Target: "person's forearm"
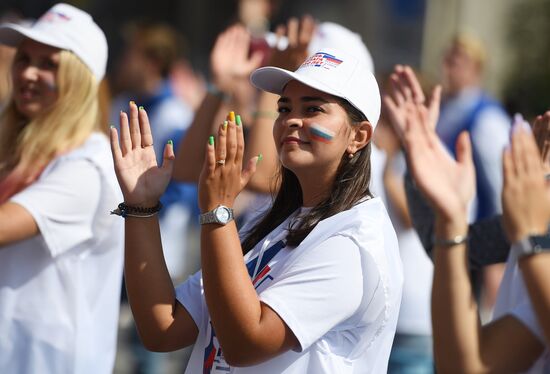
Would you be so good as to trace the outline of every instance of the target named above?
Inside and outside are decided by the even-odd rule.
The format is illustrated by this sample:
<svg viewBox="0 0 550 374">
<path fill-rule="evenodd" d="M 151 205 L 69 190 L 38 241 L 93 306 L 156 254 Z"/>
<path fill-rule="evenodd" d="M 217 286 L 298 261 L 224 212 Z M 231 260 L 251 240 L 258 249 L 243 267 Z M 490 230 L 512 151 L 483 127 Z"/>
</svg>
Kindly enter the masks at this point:
<svg viewBox="0 0 550 374">
<path fill-rule="evenodd" d="M 479 355 L 480 350 L 481 332 L 477 306 L 472 290 L 469 277 L 467 263 L 467 249 L 465 244 L 446 247 L 434 245 L 434 276 L 432 292 L 432 313 L 434 348 L 434 354 L 437 370 L 442 373 L 451 372 L 471 373 L 480 372 L 483 366 Z M 446 222 L 436 219 L 435 236 L 440 239 L 450 239 L 467 233 L 467 227 L 465 216 L 462 221 Z"/>
<path fill-rule="evenodd" d="M 159 349 L 168 331 L 174 322 L 174 312 L 176 300 L 174 288 L 165 263 L 161 244 L 159 224 L 157 217 L 145 218 L 137 218 L 127 217 L 125 223 L 125 260 L 124 271 L 125 281 L 128 297 L 140 336 L 147 348 L 154 350 L 164 350 Z M 194 341 L 194 336 L 181 336 L 182 345 L 191 345 Z"/>
<path fill-rule="evenodd" d="M 274 140 L 273 139 L 273 125 L 278 115 L 277 108 L 277 101 L 279 96 L 265 92 L 261 92 L 253 125 L 248 134 L 247 146 L 245 150 L 245 155 L 244 159 L 248 160 L 262 153 L 262 159 L 261 163 L 247 185 L 247 189 L 258 192 L 265 193 L 270 193 L 277 187 L 273 185 L 278 166 L 278 157 Z"/>
<path fill-rule="evenodd" d="M 182 139 L 177 149 L 173 173 L 172 178 L 177 181 L 192 183 L 197 183 L 201 172 L 204 158 L 204 148 L 210 135 L 217 133 L 216 127 L 219 125 L 216 120 L 219 112 L 223 105 L 223 100 L 218 96 L 208 93 L 205 96 L 197 112 L 191 125 Z"/>
<path fill-rule="evenodd" d="M 524 258 L 519 261 L 519 265 L 533 306 L 539 322 L 543 330 L 546 340 L 546 345 L 550 347 L 550 253 L 542 253 Z"/>
<path fill-rule="evenodd" d="M 270 354 L 264 350 L 264 346 L 260 341 L 265 332 L 261 328 L 262 307 L 243 260 L 242 251 L 235 223 L 231 223 L 225 226 L 205 225 L 201 228 L 201 260 L 203 275 L 204 292 L 211 319 L 226 360 L 240 366 L 244 362 L 250 365 L 252 356 L 254 362 L 262 361 L 262 356 Z"/>
</svg>

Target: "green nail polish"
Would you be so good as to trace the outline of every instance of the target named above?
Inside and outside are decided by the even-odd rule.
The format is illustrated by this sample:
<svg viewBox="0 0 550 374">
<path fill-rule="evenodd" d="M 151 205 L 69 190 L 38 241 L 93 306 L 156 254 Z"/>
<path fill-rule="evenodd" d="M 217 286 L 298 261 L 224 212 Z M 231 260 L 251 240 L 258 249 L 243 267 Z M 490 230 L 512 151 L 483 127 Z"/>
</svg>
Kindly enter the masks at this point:
<svg viewBox="0 0 550 374">
<path fill-rule="evenodd" d="M 226 121 L 228 120 L 224 121 L 223 125 L 223 129 L 226 130 L 228 125 L 228 121 Z"/>
<path fill-rule="evenodd" d="M 144 110 L 144 107 L 143 106 L 139 106 L 138 109 L 140 110 Z"/>
<path fill-rule="evenodd" d="M 214 145 L 214 136 L 210 136 L 208 141 L 209 143 L 209 145 Z"/>
<path fill-rule="evenodd" d="M 257 162 L 256 162 L 257 164 L 263 160 L 263 156 L 260 152 L 260 154 L 258 154 Z"/>
<path fill-rule="evenodd" d="M 240 115 L 236 115 L 236 124 L 237 126 L 241 126 L 242 124 L 241 116 Z"/>
<path fill-rule="evenodd" d="M 116 127 L 112 124 L 109 125 L 109 126 L 111 129 Z"/>
<path fill-rule="evenodd" d="M 172 146 L 173 145 L 173 141 L 171 139 L 167 141 L 167 145 L 168 144 Z"/>
</svg>

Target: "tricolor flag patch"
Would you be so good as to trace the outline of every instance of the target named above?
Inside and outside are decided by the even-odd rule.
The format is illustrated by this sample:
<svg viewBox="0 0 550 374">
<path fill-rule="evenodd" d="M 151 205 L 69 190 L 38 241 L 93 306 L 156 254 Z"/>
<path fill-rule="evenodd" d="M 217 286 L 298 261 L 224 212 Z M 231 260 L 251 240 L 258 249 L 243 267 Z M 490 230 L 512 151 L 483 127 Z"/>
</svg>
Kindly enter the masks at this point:
<svg viewBox="0 0 550 374">
<path fill-rule="evenodd" d="M 318 141 L 322 142 L 327 143 L 331 142 L 335 135 L 336 134 L 332 131 L 318 124 L 314 123 L 310 126 L 310 135 L 312 139 Z"/>
<path fill-rule="evenodd" d="M 319 52 L 314 55 L 308 58 L 300 67 L 321 67 L 327 69 L 331 69 L 341 64 L 344 60 L 339 59 L 333 55 L 323 52 Z"/>
</svg>

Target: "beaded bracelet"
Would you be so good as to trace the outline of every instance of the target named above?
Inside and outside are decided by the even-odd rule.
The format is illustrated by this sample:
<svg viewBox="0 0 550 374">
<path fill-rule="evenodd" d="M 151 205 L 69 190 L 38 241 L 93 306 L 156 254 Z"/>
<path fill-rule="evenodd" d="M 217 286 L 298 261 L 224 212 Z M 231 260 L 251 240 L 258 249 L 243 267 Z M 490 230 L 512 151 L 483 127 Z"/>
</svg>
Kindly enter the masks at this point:
<svg viewBox="0 0 550 374">
<path fill-rule="evenodd" d="M 433 240 L 433 242 L 434 246 L 443 247 L 451 247 L 459 245 L 466 243 L 469 237 L 468 235 L 458 235 L 451 239 L 442 239 L 436 238 L 434 235 Z"/>
<path fill-rule="evenodd" d="M 129 217 L 146 218 L 151 217 L 157 214 L 161 210 L 163 206 L 160 201 L 153 207 L 146 208 L 144 207 L 129 206 L 123 202 L 118 205 L 117 209 L 110 212 L 111 215 L 116 215 L 120 216 L 124 218 Z"/>
</svg>

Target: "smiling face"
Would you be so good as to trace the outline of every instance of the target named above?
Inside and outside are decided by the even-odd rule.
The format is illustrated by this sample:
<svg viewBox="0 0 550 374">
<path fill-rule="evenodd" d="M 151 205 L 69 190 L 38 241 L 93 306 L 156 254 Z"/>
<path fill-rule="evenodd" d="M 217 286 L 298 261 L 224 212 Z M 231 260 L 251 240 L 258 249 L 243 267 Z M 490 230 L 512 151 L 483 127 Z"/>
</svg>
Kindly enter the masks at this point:
<svg viewBox="0 0 550 374">
<path fill-rule="evenodd" d="M 57 74 L 60 58 L 60 49 L 49 46 L 33 41 L 29 39 L 25 39 L 18 47 L 14 60 L 12 68 L 13 96 L 16 108 L 27 120 L 32 120 L 49 108 L 53 106 L 56 101 L 58 96 L 57 87 Z"/>
<path fill-rule="evenodd" d="M 298 176 L 302 174 L 309 175 L 313 173 L 324 177 L 334 175 L 344 155 L 355 152 L 355 129 L 350 126 L 348 115 L 337 99 L 333 96 L 314 89 L 297 81 L 291 81 L 286 86 L 278 102 L 278 109 L 279 115 L 275 123 L 273 133 L 279 157 L 283 165 Z"/>
</svg>

